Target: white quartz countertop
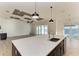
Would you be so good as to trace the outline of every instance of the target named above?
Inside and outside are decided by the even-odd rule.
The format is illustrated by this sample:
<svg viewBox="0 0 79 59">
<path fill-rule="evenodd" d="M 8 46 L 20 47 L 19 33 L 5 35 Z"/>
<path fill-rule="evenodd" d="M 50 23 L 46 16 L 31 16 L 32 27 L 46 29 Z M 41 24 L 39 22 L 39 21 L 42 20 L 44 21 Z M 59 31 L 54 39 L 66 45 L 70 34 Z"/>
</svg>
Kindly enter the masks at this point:
<svg viewBox="0 0 79 59">
<path fill-rule="evenodd" d="M 48 55 L 48 53 L 52 51 L 64 38 L 64 36 L 60 35 L 55 35 L 54 37 L 58 38 L 59 38 L 61 39 L 56 42 L 54 42 L 48 40 L 54 36 L 52 36 L 52 34 L 49 39 L 48 37 L 48 35 L 44 35 L 42 36 L 36 36 L 25 38 L 14 40 L 12 40 L 12 42 L 16 48 L 22 56 L 44 56 Z"/>
</svg>

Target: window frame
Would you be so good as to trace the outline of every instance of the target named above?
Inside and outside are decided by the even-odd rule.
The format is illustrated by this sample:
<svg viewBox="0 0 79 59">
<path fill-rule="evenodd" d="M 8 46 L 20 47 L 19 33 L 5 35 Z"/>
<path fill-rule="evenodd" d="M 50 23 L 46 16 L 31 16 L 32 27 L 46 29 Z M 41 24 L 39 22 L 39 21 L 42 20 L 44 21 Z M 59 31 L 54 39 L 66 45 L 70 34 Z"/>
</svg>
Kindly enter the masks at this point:
<svg viewBox="0 0 79 59">
<path fill-rule="evenodd" d="M 44 35 L 48 34 L 48 25 L 37 25 L 36 28 L 36 35 Z"/>
</svg>

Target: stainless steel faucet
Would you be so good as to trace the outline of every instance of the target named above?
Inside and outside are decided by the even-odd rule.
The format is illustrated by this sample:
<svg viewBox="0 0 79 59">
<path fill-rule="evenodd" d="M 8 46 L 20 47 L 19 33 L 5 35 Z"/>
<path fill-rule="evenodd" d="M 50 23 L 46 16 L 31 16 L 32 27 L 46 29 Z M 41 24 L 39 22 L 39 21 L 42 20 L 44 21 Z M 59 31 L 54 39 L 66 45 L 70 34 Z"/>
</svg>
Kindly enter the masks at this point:
<svg viewBox="0 0 79 59">
<path fill-rule="evenodd" d="M 53 39 L 54 38 L 54 34 L 52 34 L 51 35 L 53 35 Z M 50 33 L 49 35 L 48 33 L 49 37 L 50 38 Z"/>
<path fill-rule="evenodd" d="M 50 39 L 50 34 L 48 34 L 49 36 Z"/>
</svg>

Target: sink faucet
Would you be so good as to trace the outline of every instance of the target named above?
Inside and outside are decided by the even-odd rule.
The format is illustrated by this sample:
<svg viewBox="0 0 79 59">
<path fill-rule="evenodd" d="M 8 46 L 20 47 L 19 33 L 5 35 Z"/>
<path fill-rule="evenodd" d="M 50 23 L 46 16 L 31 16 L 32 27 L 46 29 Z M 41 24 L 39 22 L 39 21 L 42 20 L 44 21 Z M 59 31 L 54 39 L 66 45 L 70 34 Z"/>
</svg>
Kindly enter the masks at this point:
<svg viewBox="0 0 79 59">
<path fill-rule="evenodd" d="M 54 34 L 52 34 L 51 35 L 53 35 L 53 39 L 54 38 Z M 50 33 L 49 35 L 48 33 L 49 37 L 50 38 Z"/>
<path fill-rule="evenodd" d="M 54 35 L 53 33 L 53 37 L 54 39 Z"/>
<path fill-rule="evenodd" d="M 48 34 L 49 36 L 50 39 L 50 34 Z"/>
</svg>

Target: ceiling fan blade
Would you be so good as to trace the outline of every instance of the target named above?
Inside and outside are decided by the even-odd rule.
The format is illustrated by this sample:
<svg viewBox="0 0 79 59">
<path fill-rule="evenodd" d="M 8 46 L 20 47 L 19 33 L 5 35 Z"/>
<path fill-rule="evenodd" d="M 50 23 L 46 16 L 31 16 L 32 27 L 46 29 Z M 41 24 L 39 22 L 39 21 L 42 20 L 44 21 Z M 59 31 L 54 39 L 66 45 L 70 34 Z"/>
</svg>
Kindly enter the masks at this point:
<svg viewBox="0 0 79 59">
<path fill-rule="evenodd" d="M 24 13 L 17 9 L 14 9 L 13 14 L 16 15 L 20 16 L 24 16 Z"/>
<path fill-rule="evenodd" d="M 32 24 L 34 21 L 31 21 Z"/>
<path fill-rule="evenodd" d="M 35 21 L 27 21 L 27 23 L 33 23 Z"/>
<path fill-rule="evenodd" d="M 17 19 L 19 20 L 21 18 L 10 16 L 10 18 Z"/>
<path fill-rule="evenodd" d="M 39 21 L 45 19 L 43 18 L 38 18 L 37 20 Z"/>
<path fill-rule="evenodd" d="M 26 18 L 23 19 L 32 20 L 31 18 L 24 17 Z"/>
<path fill-rule="evenodd" d="M 27 23 L 30 23 L 30 21 L 27 21 Z"/>
<path fill-rule="evenodd" d="M 33 15 L 29 14 L 31 13 L 23 12 L 25 16 L 26 15 L 31 17 Z"/>
<path fill-rule="evenodd" d="M 14 15 L 22 16 L 26 15 L 31 17 L 31 14 L 23 11 L 21 11 L 17 9 L 16 8 L 13 12 Z"/>
<path fill-rule="evenodd" d="M 10 16 L 10 18 L 15 19 L 20 21 L 25 21 L 20 19 L 21 18 Z M 26 22 L 26 21 L 25 22 Z"/>
</svg>

